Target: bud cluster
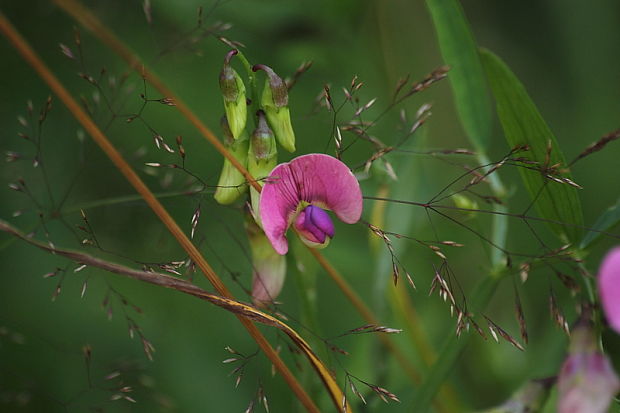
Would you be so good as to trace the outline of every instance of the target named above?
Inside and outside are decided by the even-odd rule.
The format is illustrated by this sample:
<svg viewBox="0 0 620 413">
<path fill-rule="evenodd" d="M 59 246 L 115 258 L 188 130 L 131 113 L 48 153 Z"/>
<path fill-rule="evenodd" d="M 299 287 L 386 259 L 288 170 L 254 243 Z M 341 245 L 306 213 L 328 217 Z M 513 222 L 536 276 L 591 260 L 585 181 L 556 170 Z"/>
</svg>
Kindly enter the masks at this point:
<svg viewBox="0 0 620 413">
<path fill-rule="evenodd" d="M 264 65 L 256 65 L 252 67 L 238 50 L 232 50 L 226 55 L 219 79 L 219 84 L 223 99 L 225 114 L 221 122 L 224 145 L 232 156 L 262 185 L 277 164 L 277 149 L 276 140 L 288 151 L 295 152 L 295 138 L 291 123 L 288 105 L 288 89 L 286 83 L 270 68 Z M 250 192 L 253 219 L 247 219 L 246 226 L 252 257 L 253 270 L 252 297 L 256 306 L 265 306 L 272 302 L 282 288 L 286 271 L 286 260 L 284 256 L 277 253 L 263 231 L 259 213 L 260 193 L 252 186 Z M 248 186 L 245 177 L 229 160 L 225 158 L 214 198 L 218 203 L 226 205 L 234 203 L 246 192 Z M 233 56 L 238 56 L 248 73 L 250 97 L 246 96 L 246 86 L 238 72 L 231 65 Z M 259 70 L 265 71 L 267 77 L 261 94 L 259 96 L 254 73 Z M 248 129 L 248 106 L 252 107 L 254 130 Z"/>
<path fill-rule="evenodd" d="M 243 57 L 241 58 L 246 67 L 250 78 L 251 100 L 246 97 L 246 87 L 241 77 L 231 64 L 233 57 L 240 54 L 238 50 L 232 50 L 226 55 L 219 79 L 226 114 L 222 122 L 225 146 L 240 164 L 247 168 L 249 173 L 258 180 L 267 177 L 277 163 L 277 153 L 276 140 L 288 151 L 295 152 L 295 138 L 290 118 L 290 112 L 288 106 L 288 89 L 285 81 L 266 65 L 255 65 L 251 67 Z M 215 195 L 215 200 L 221 204 L 232 204 L 245 192 L 247 186 L 245 178 L 229 161 L 225 159 Z M 260 100 L 256 99 L 258 95 L 255 84 L 253 71 L 263 70 L 267 76 Z M 247 130 L 248 107 L 251 103 L 256 111 L 254 119 L 255 129 L 250 134 Z M 251 196 L 254 215 L 258 218 L 258 192 L 252 188 Z"/>
</svg>

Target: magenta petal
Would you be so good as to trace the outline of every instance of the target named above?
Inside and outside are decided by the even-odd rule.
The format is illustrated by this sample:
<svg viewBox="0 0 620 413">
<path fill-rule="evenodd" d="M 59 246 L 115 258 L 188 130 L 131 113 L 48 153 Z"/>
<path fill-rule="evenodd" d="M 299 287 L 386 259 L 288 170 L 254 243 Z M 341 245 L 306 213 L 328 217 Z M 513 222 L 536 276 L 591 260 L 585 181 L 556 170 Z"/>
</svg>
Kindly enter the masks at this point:
<svg viewBox="0 0 620 413">
<path fill-rule="evenodd" d="M 599 269 L 598 280 L 598 289 L 601 302 L 605 316 L 611 326 L 616 332 L 620 334 L 620 247 L 616 247 L 606 255 Z"/>
<path fill-rule="evenodd" d="M 263 188 L 260 201 L 260 212 L 263 229 L 277 252 L 284 255 L 288 250 L 288 245 L 285 234 L 299 205 L 302 201 L 332 210 L 339 219 L 346 223 L 352 224 L 360 220 L 362 209 L 362 196 L 359 184 L 347 166 L 336 158 L 323 154 L 308 154 L 296 158 L 288 163 L 280 164 L 272 171 Z"/>
</svg>

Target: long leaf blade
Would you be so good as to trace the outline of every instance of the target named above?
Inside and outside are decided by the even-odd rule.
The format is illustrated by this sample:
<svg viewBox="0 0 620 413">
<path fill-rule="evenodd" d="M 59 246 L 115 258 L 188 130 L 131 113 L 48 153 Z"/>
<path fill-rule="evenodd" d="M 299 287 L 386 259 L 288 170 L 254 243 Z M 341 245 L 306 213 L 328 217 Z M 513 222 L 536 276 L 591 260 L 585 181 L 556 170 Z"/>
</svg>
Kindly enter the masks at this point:
<svg viewBox="0 0 620 413">
<path fill-rule="evenodd" d="M 446 64 L 450 66 L 449 78 L 454 94 L 456 108 L 462 124 L 469 139 L 475 146 L 478 152 L 485 153 L 490 142 L 491 124 L 492 115 L 490 98 L 486 91 L 487 87 L 484 72 L 473 36 L 467 22 L 460 4 L 455 0 L 427 0 L 427 6 L 431 14 L 437 34 L 442 55 Z"/>
<path fill-rule="evenodd" d="M 488 50 L 481 50 L 481 57 L 496 103 L 498 115 L 507 141 L 511 148 L 520 145 L 527 145 L 530 150 L 520 155 L 538 163 L 541 168 L 559 164 L 562 169 L 566 164 L 564 157 L 554 136 L 519 80 L 501 59 Z M 575 243 L 580 240 L 583 222 L 582 209 L 576 188 L 566 183 L 560 183 L 552 181 L 539 171 L 520 167 L 520 174 L 539 214 L 550 222 L 551 229 L 562 241 Z M 569 172 L 563 172 L 560 177 L 573 180 Z"/>
</svg>

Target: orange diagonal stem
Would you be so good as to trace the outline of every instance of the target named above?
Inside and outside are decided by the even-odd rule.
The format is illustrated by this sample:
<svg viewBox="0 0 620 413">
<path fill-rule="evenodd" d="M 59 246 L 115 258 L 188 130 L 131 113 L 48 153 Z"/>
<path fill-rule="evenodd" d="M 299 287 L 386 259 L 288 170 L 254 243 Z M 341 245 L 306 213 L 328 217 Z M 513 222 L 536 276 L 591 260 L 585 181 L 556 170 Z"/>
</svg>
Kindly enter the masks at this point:
<svg viewBox="0 0 620 413">
<path fill-rule="evenodd" d="M 170 215 L 135 172 L 68 91 L 64 87 L 2 13 L 0 13 L 0 30 L 9 40 L 17 50 L 67 107 L 80 123 L 107 155 L 119 170 L 142 197 L 181 245 L 219 293 L 226 298 L 234 298 L 211 267 Z M 252 322 L 240 316 L 237 316 L 241 322 L 277 369 L 307 410 L 311 412 L 319 412 L 318 408 L 310 398 L 290 371 L 262 334 Z M 326 383 L 336 405 L 340 406 L 342 394 L 336 385 L 339 394 L 333 394 L 333 388 Z"/>
</svg>

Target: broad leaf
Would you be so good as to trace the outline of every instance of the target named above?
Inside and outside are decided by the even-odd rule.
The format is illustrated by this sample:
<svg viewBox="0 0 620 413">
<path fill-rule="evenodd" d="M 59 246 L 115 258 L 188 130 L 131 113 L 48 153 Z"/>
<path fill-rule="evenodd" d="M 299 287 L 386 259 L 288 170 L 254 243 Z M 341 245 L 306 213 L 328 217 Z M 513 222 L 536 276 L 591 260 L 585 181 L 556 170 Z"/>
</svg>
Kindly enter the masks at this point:
<svg viewBox="0 0 620 413">
<path fill-rule="evenodd" d="M 567 165 L 555 138 L 521 83 L 504 62 L 498 57 L 488 50 L 481 50 L 482 62 L 487 74 L 496 103 L 497 111 L 507 141 L 511 148 L 521 145 L 527 145 L 529 150 L 518 155 L 538 163 L 540 169 L 559 164 L 559 171 Z M 567 182 L 559 183 L 549 178 L 546 173 L 522 167 L 519 172 L 540 216 L 548 221 L 551 228 L 561 241 L 575 243 L 580 240 L 583 222 L 582 209 L 576 188 Z M 573 180 L 569 172 L 559 174 L 551 174 L 556 178 Z"/>
</svg>

